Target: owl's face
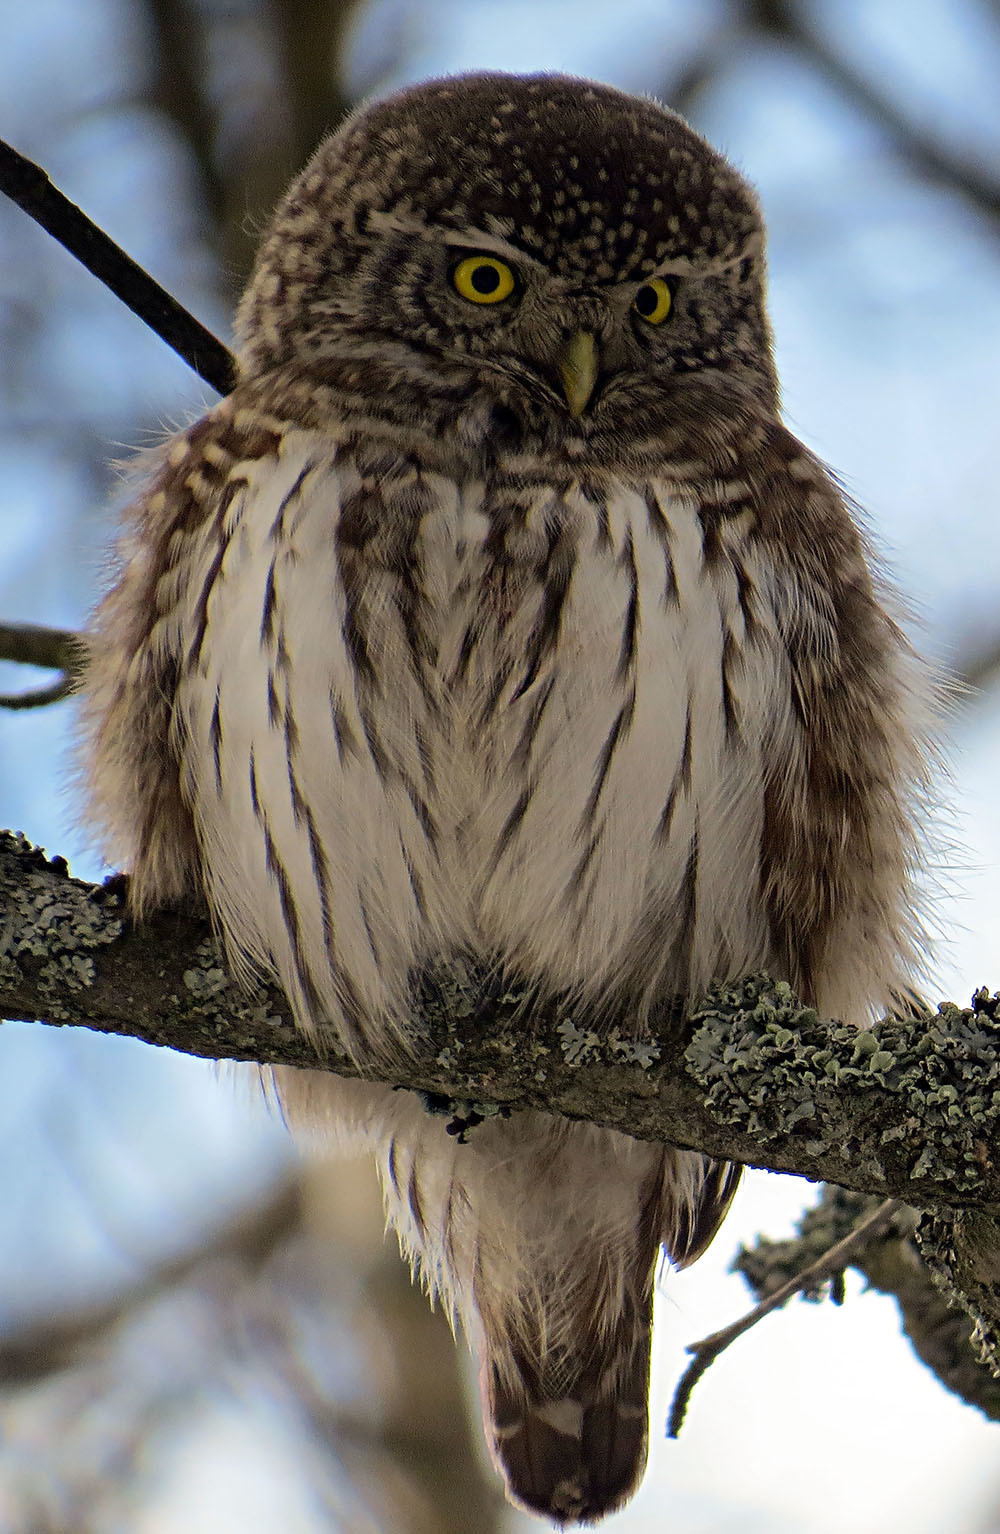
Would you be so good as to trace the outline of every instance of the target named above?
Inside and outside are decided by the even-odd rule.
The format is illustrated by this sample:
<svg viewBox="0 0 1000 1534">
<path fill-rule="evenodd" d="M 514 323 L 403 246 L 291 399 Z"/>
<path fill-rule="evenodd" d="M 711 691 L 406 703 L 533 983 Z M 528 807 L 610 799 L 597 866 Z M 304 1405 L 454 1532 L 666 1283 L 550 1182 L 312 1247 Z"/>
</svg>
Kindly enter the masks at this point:
<svg viewBox="0 0 1000 1534">
<path fill-rule="evenodd" d="M 478 75 L 421 85 L 359 112 L 319 149 L 277 212 L 240 312 L 243 375 L 259 375 L 277 366 L 349 364 L 360 391 L 368 368 L 375 403 L 389 388 L 395 407 L 439 418 L 476 397 L 502 407 L 509 418 L 549 435 L 614 437 L 620 441 L 643 430 L 690 376 L 717 381 L 721 392 L 775 406 L 776 390 L 763 297 L 763 229 L 754 197 L 737 173 L 673 113 L 609 88 L 555 76 Z"/>
</svg>

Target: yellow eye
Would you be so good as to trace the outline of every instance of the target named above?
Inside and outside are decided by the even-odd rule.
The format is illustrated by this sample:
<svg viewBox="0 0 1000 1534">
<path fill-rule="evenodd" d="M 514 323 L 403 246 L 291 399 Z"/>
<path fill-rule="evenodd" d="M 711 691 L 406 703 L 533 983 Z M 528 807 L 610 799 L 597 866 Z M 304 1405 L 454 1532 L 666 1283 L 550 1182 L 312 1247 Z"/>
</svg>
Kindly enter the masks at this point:
<svg viewBox="0 0 1000 1534">
<path fill-rule="evenodd" d="M 515 288 L 515 277 L 511 268 L 503 261 L 496 257 L 485 255 L 472 255 L 459 262 L 452 272 L 452 281 L 456 290 L 464 299 L 479 304 L 495 304 L 509 297 Z"/>
<path fill-rule="evenodd" d="M 656 325 L 663 323 L 671 312 L 673 299 L 671 289 L 663 278 L 653 278 L 641 286 L 635 296 L 634 307 L 637 313 L 649 324 Z"/>
</svg>

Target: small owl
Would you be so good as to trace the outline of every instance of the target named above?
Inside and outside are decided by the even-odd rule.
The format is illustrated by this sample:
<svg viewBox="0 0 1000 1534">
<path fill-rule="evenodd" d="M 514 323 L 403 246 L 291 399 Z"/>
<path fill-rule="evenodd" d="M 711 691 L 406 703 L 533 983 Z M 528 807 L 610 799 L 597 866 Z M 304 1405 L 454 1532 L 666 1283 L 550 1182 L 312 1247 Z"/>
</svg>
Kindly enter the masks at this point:
<svg viewBox="0 0 1000 1534">
<path fill-rule="evenodd" d="M 205 895 L 236 975 L 275 977 L 307 1035 L 333 1037 L 358 1060 L 406 1060 L 414 984 L 431 970 L 472 964 L 572 1000 L 582 1015 L 628 1017 L 640 1037 L 653 1008 L 699 996 L 711 982 L 766 969 L 826 1014 L 862 1022 L 907 984 L 918 960 L 912 886 L 927 687 L 870 571 L 864 539 L 831 475 L 782 424 L 764 295 L 764 234 L 756 199 L 738 174 L 673 112 L 600 85 L 561 77 L 481 74 L 423 84 L 360 110 L 322 144 L 276 211 L 239 312 L 239 381 L 231 395 L 172 441 L 129 515 L 117 581 L 98 612 L 86 711 L 91 802 L 111 859 L 130 870 L 134 911 Z M 378 1158 L 391 1222 L 420 1277 L 460 1319 L 479 1354 L 487 1438 L 515 1500 L 560 1522 L 597 1521 L 632 1493 L 645 1463 L 652 1290 L 661 1245 L 678 1266 L 697 1258 L 724 1217 L 738 1174 L 701 1155 L 533 1111 L 487 1121 L 459 1143 L 414 1095 L 322 1072 L 278 1072 L 288 1111 L 364 1137 Z"/>
</svg>

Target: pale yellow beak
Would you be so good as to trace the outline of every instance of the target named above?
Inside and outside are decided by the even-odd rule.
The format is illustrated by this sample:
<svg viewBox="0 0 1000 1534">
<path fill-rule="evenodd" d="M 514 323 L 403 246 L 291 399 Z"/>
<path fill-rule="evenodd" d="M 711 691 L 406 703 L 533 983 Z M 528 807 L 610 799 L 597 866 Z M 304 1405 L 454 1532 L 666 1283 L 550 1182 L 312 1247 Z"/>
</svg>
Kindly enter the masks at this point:
<svg viewBox="0 0 1000 1534">
<path fill-rule="evenodd" d="M 580 331 L 572 335 L 565 347 L 559 360 L 558 369 L 571 414 L 576 420 L 582 415 L 592 395 L 598 376 L 599 359 L 596 341 L 591 333 Z"/>
</svg>

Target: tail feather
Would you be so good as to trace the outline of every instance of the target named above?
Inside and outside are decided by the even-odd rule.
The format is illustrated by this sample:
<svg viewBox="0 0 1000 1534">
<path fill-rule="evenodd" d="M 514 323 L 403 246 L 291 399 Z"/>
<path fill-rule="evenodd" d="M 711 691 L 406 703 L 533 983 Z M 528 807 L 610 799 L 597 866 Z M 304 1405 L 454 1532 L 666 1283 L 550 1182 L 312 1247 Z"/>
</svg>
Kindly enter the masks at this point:
<svg viewBox="0 0 1000 1534">
<path fill-rule="evenodd" d="M 706 1245 L 730 1201 L 739 1171 L 691 1151 L 649 1144 L 595 1126 L 530 1112 L 489 1120 L 462 1146 L 408 1094 L 342 1081 L 353 1120 L 380 1138 L 387 1208 L 404 1251 L 429 1287 L 440 1296 L 480 1356 L 485 1438 L 514 1501 L 560 1524 L 596 1522 L 625 1503 L 641 1479 L 647 1452 L 647 1407 L 653 1289 L 662 1243 L 678 1266 L 693 1260 Z"/>
<path fill-rule="evenodd" d="M 654 1276 L 665 1214 L 664 1152 L 647 1176 L 629 1241 L 611 1248 L 578 1249 L 567 1270 L 536 1291 L 538 1310 L 480 1307 L 486 1342 L 483 1393 L 487 1436 L 514 1500 L 560 1523 L 595 1522 L 622 1505 L 635 1490 L 645 1467 L 648 1435 L 648 1393 Z"/>
<path fill-rule="evenodd" d="M 611 1244 L 580 1245 L 559 1273 L 551 1271 L 530 1291 L 517 1296 L 490 1287 L 482 1270 L 477 1274 L 476 1297 L 483 1334 L 483 1395 L 486 1436 L 514 1501 L 561 1524 L 596 1522 L 622 1505 L 635 1490 L 644 1470 L 648 1443 L 648 1395 L 654 1274 L 661 1240 L 680 1265 L 694 1260 L 708 1243 L 730 1204 L 739 1176 L 739 1168 L 693 1156 L 683 1163 L 688 1177 L 677 1177 L 676 1154 L 665 1148 L 647 1173 L 631 1230 Z"/>
<path fill-rule="evenodd" d="M 596 1521 L 625 1503 L 641 1477 L 646 1460 L 650 1339 L 648 1324 L 634 1329 L 625 1349 L 598 1370 L 588 1363 L 575 1380 L 563 1385 L 564 1394 L 547 1394 L 541 1381 L 511 1380 L 509 1369 L 492 1368 L 485 1392 L 487 1434 L 513 1497 L 531 1510 L 561 1523 Z"/>
</svg>

